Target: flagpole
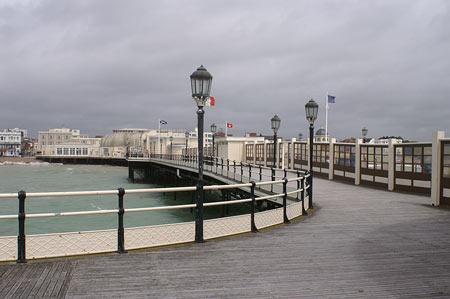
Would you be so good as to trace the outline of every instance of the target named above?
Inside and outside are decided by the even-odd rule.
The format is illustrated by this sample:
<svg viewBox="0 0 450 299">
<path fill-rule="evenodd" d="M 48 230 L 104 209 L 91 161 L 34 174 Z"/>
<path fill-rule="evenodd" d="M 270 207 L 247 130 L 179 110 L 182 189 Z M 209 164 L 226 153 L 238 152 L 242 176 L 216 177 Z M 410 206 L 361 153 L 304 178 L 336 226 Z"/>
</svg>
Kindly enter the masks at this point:
<svg viewBox="0 0 450 299">
<path fill-rule="evenodd" d="M 225 125 L 226 129 L 225 136 L 226 138 L 228 134 L 227 135 L 228 124 L 226 120 L 226 127 Z"/>
<path fill-rule="evenodd" d="M 325 105 L 326 111 L 326 117 L 325 132 L 325 136 L 329 135 L 328 134 L 328 93 L 327 91 L 326 100 L 326 107 Z"/>
<path fill-rule="evenodd" d="M 160 147 L 160 129 L 161 121 L 162 120 L 158 119 L 158 146 L 157 144 L 158 148 L 158 153 L 161 154 Z"/>
</svg>

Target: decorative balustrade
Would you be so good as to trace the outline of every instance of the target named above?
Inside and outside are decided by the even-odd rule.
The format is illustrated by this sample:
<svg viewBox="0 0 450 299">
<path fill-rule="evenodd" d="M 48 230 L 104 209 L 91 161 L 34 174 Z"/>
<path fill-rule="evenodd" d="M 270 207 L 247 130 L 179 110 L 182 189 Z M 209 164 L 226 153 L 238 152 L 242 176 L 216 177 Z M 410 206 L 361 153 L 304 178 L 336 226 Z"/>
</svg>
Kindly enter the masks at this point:
<svg viewBox="0 0 450 299">
<path fill-rule="evenodd" d="M 433 142 L 422 143 L 414 142 L 397 144 L 395 139 L 391 139 L 388 144 L 380 144 L 362 143 L 362 139 L 356 139 L 354 143 L 338 143 L 333 139 L 329 143 L 321 142 L 314 143 L 313 152 L 313 166 L 314 176 L 324 177 L 334 180 L 341 180 L 358 185 L 361 184 L 378 187 L 385 188 L 391 191 L 404 191 L 414 193 L 430 195 L 432 205 L 450 204 L 450 139 L 445 138 L 445 131 L 433 132 Z M 310 166 L 309 159 L 309 147 L 307 142 L 297 141 L 293 140 L 280 143 L 280 167 L 292 170 L 308 170 Z M 247 162 L 256 156 L 255 163 L 264 166 L 273 166 L 273 143 L 264 141 L 246 144 L 244 150 Z"/>
<path fill-rule="evenodd" d="M 29 259 L 111 252 L 125 253 L 127 250 L 153 247 L 190 242 L 195 240 L 195 221 L 170 224 L 128 228 L 124 228 L 124 219 L 128 213 L 142 213 L 156 211 L 195 208 L 196 204 L 134 208 L 127 208 L 123 199 L 129 194 L 185 192 L 193 192 L 197 190 L 195 186 L 184 187 L 141 189 L 125 189 L 92 191 L 27 193 L 23 191 L 16 193 L 0 193 L 0 199 L 19 198 L 19 213 L 15 215 L 0 215 L 0 221 L 17 219 L 19 227 L 18 236 L 0 237 L 0 261 L 15 261 L 22 263 Z M 282 223 L 288 223 L 291 219 L 305 214 L 311 203 L 310 189 L 311 175 L 295 171 L 276 171 L 265 167 L 227 161 L 216 158 L 206 157 L 205 162 L 205 174 L 218 175 L 237 181 L 233 184 L 204 186 L 204 190 L 221 190 L 245 187 L 249 194 L 248 198 L 226 201 L 204 203 L 204 207 L 244 204 L 250 205 L 251 214 L 249 214 L 205 220 L 203 229 L 205 239 L 209 239 L 247 232 L 256 232 L 260 229 Z M 114 230 L 103 230 L 52 234 L 26 235 L 26 218 L 73 217 L 84 215 L 101 215 L 104 214 L 118 214 L 118 228 Z M 25 203 L 27 198 L 86 196 L 118 196 L 118 209 L 49 213 L 26 213 Z M 175 167 L 183 166 L 195 169 L 197 161 L 195 156 L 182 155 L 178 156 L 162 155 L 152 158 L 152 161 L 162 161 Z M 256 202 L 274 199 L 282 207 L 260 212 L 255 211 Z M 257 196 L 255 191 L 264 192 L 265 196 Z M 148 159 L 150 158 L 137 157 L 133 159 Z M 307 196 L 310 201 L 304 201 Z"/>
</svg>

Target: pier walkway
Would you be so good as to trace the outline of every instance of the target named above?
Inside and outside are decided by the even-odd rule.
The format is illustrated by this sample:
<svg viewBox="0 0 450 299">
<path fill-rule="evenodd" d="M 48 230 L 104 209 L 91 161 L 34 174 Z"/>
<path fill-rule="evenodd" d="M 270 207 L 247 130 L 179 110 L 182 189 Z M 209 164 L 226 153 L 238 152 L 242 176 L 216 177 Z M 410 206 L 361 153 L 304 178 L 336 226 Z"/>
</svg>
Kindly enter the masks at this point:
<svg viewBox="0 0 450 299">
<path fill-rule="evenodd" d="M 0 298 L 35 298 L 50 297 L 73 298 L 302 298 L 413 298 L 450 297 L 450 209 L 429 207 L 427 197 L 371 189 L 315 178 L 315 210 L 308 216 L 303 216 L 290 224 L 267 229 L 260 233 L 247 233 L 242 235 L 210 241 L 203 244 L 192 243 L 180 246 L 91 257 L 69 258 L 20 264 L 0 264 Z"/>
</svg>

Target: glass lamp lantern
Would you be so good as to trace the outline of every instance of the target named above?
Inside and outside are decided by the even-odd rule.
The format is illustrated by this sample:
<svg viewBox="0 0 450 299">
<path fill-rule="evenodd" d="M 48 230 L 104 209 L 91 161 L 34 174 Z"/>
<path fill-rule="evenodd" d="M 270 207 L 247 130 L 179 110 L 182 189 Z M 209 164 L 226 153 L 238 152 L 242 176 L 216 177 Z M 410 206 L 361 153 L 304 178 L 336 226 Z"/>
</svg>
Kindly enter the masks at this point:
<svg viewBox="0 0 450 299">
<path fill-rule="evenodd" d="M 362 129 L 362 133 L 363 137 L 366 137 L 368 133 L 368 129 L 364 127 Z"/>
<path fill-rule="evenodd" d="M 274 132 L 274 134 L 277 134 L 278 131 L 280 126 L 281 121 L 279 117 L 276 114 L 271 120 L 271 125 L 272 129 Z"/>
<path fill-rule="evenodd" d="M 216 132 L 217 126 L 213 123 L 211 126 L 211 132 L 214 134 Z"/>
<path fill-rule="evenodd" d="M 318 105 L 312 98 L 305 106 L 306 117 L 311 126 L 312 125 L 313 125 L 315 120 L 317 119 L 318 111 L 319 106 Z"/>
<path fill-rule="evenodd" d="M 209 98 L 212 80 L 212 76 L 202 64 L 197 70 L 192 73 L 190 77 L 191 81 L 192 96 L 197 103 L 197 106 L 202 107 L 204 106 L 207 99 Z"/>
</svg>

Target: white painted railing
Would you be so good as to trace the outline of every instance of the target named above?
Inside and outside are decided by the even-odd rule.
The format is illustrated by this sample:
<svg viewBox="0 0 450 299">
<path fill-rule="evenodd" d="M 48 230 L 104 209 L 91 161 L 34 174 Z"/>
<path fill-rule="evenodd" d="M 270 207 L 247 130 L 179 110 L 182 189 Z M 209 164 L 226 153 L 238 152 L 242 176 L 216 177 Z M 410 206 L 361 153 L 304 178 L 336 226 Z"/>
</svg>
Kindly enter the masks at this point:
<svg viewBox="0 0 450 299">
<path fill-rule="evenodd" d="M 0 220 L 18 219 L 19 225 L 19 236 L 12 236 L 0 237 L 0 261 L 13 261 L 24 262 L 28 259 L 32 259 L 110 252 L 169 245 L 195 241 L 195 221 L 181 223 L 129 228 L 125 228 L 120 225 L 120 218 L 129 213 L 179 209 L 196 208 L 196 204 L 188 204 L 169 206 L 134 208 L 121 208 L 120 200 L 128 194 L 196 191 L 196 186 L 186 187 L 142 189 L 118 190 L 24 193 L 26 192 L 0 194 L 0 198 L 12 198 L 19 197 L 19 215 L 0 215 Z M 209 239 L 252 231 L 286 222 L 305 213 L 309 206 L 305 199 L 308 195 L 309 181 L 310 176 L 302 174 L 298 176 L 280 180 L 205 186 L 203 190 L 221 190 L 235 188 L 250 188 L 250 197 L 236 200 L 204 203 L 203 207 L 249 203 L 254 207 L 256 202 L 273 199 L 282 198 L 283 206 L 272 210 L 236 216 L 219 218 L 204 221 L 204 238 Z M 25 218 L 39 218 L 108 214 L 119 213 L 119 226 L 117 230 L 104 230 L 53 234 L 25 235 Z M 117 195 L 119 199 L 119 208 L 106 210 L 27 214 L 20 207 L 21 201 L 24 207 L 25 198 L 81 196 L 91 196 L 93 195 Z M 265 196 L 256 197 L 254 192 L 256 188 L 263 191 L 265 186 L 274 185 L 283 185 L 283 191 Z M 291 196 L 291 204 L 287 204 L 287 198 Z M 288 190 L 287 184 L 296 185 Z"/>
</svg>

